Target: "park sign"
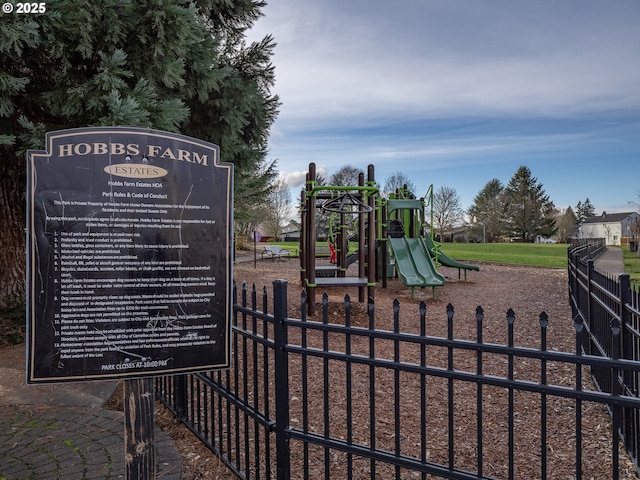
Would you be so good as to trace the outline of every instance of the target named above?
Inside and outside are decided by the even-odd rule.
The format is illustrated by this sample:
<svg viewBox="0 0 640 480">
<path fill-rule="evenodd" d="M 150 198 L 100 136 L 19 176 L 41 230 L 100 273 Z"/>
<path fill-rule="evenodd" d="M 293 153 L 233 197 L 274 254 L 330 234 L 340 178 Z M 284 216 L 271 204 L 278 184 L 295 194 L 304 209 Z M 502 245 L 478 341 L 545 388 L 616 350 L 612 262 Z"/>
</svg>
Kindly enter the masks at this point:
<svg viewBox="0 0 640 480">
<path fill-rule="evenodd" d="M 143 377 L 228 367 L 230 359 L 230 334 L 232 277 L 233 165 L 220 162 L 218 145 L 167 132 L 131 127 L 97 127 L 48 132 L 45 151 L 27 152 L 27 382 L 32 383 Z"/>
</svg>

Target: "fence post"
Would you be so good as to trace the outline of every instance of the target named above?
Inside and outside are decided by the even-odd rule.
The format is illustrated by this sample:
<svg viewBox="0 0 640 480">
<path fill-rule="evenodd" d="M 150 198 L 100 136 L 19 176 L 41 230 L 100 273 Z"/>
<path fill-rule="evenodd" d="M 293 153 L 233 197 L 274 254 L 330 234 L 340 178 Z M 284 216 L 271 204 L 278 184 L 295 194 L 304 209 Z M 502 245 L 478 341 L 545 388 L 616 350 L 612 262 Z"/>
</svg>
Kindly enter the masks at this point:
<svg viewBox="0 0 640 480">
<path fill-rule="evenodd" d="M 288 341 L 287 327 L 285 321 L 288 315 L 287 294 L 287 280 L 275 280 L 273 284 L 274 288 L 274 325 L 275 359 L 274 371 L 275 375 L 275 389 L 276 423 L 275 427 L 277 475 L 277 480 L 290 480 L 290 437 L 288 432 L 289 420 L 289 379 L 288 356 L 286 349 Z"/>
<path fill-rule="evenodd" d="M 188 406 L 187 383 L 187 374 L 182 374 L 173 376 L 174 398 L 174 405 L 178 419 L 183 422 L 186 422 L 187 418 Z"/>
<path fill-rule="evenodd" d="M 582 400 L 577 396 L 575 411 L 576 419 L 575 423 L 576 455 L 575 461 L 576 469 L 575 478 L 582 479 L 582 448 L 579 447 L 582 445 Z M 574 326 L 576 334 L 575 355 L 581 357 L 584 351 L 584 322 L 582 314 L 579 312 L 574 318 Z M 582 362 L 578 361 L 575 364 L 575 388 L 578 392 L 582 391 Z"/>
<path fill-rule="evenodd" d="M 621 340 L 621 352 L 620 357 L 624 359 L 637 360 L 634 356 L 634 343 L 635 335 L 633 331 L 630 327 L 631 321 L 631 312 L 627 307 L 631 302 L 631 295 L 630 276 L 627 274 L 621 274 L 618 281 L 619 291 L 620 332 Z M 637 447 L 632 447 L 638 443 L 630 439 L 637 435 L 634 423 L 634 417 L 636 412 L 626 407 L 621 409 L 620 427 L 622 431 L 623 442 L 627 450 L 632 456 L 637 455 Z M 634 378 L 637 374 L 628 369 L 623 369 L 622 376 L 622 394 L 633 396 L 637 395 L 638 391 Z"/>
<path fill-rule="evenodd" d="M 588 344 L 588 348 L 585 353 L 590 354 L 592 353 L 592 340 L 591 338 L 593 334 L 593 327 L 592 323 L 593 313 L 594 308 L 593 307 L 594 300 L 593 299 L 593 275 L 595 267 L 594 266 L 594 259 L 589 258 L 587 262 L 587 282 L 586 289 L 587 299 L 586 297 L 587 309 L 586 314 L 584 317 L 584 321 L 587 325 L 587 327 L 589 334 Z"/>
<path fill-rule="evenodd" d="M 578 253 L 569 250 L 568 257 L 568 279 L 570 300 L 573 299 L 570 303 L 572 309 L 572 313 L 575 315 L 574 309 L 579 310 L 580 301 L 579 303 L 580 294 L 578 287 L 577 277 L 578 275 L 578 268 L 577 264 L 578 258 Z"/>
<path fill-rule="evenodd" d="M 629 333 L 629 326 L 631 318 L 631 313 L 626 307 L 631 301 L 631 297 L 630 276 L 627 274 L 621 274 L 619 277 L 619 306 L 621 330 L 621 345 L 622 347 L 621 358 L 634 360 L 632 353 L 632 334 Z M 632 373 L 626 370 L 625 370 L 625 377 Z"/>
<path fill-rule="evenodd" d="M 620 387 L 619 369 L 616 362 L 620 359 L 620 349 L 621 341 L 620 336 L 621 332 L 620 323 L 620 319 L 613 317 L 610 322 L 612 334 L 612 350 L 611 359 L 614 360 L 614 366 L 611 373 L 611 395 L 616 398 L 622 393 Z M 621 431 L 621 405 L 616 401 L 611 404 L 611 414 L 613 422 L 612 429 L 612 466 L 613 480 L 617 480 L 619 478 L 618 474 L 619 470 L 619 453 L 618 442 Z"/>
</svg>

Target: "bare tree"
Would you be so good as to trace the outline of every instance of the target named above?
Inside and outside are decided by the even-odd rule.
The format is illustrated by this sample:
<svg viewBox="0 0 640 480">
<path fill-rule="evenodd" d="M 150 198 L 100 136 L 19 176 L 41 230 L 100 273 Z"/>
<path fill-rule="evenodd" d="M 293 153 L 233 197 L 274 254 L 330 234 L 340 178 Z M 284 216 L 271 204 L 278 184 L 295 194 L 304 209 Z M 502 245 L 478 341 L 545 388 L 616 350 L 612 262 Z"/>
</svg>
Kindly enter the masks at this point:
<svg viewBox="0 0 640 480">
<path fill-rule="evenodd" d="M 383 196 L 387 198 L 389 197 L 389 194 L 393 193 L 402 188 L 404 188 L 413 195 L 415 196 L 416 192 L 416 188 L 414 184 L 409 177 L 402 172 L 398 171 L 398 172 L 391 173 L 393 174 L 385 180 L 383 191 Z"/>
<path fill-rule="evenodd" d="M 243 249 L 249 240 L 250 234 L 260 228 L 269 211 L 265 204 L 250 203 L 252 204 L 245 205 L 243 215 L 234 218 L 235 230 L 235 240 L 236 248 Z"/>
<path fill-rule="evenodd" d="M 455 189 L 451 187 L 442 186 L 434 193 L 433 198 L 434 226 L 439 232 L 440 238 L 444 239 L 444 233 L 455 225 L 455 223 L 462 219 L 463 215 L 463 211 L 460 199 Z"/>
<path fill-rule="evenodd" d="M 631 223 L 630 228 L 631 238 L 635 243 L 636 247 L 636 256 L 640 257 L 640 248 L 638 248 L 638 239 L 640 239 L 640 218 Z M 628 202 L 633 205 L 637 210 L 640 214 L 640 189 L 636 190 L 637 196 L 637 200 Z"/>
<path fill-rule="evenodd" d="M 283 177 L 279 176 L 273 181 L 271 192 L 268 198 L 267 206 L 268 206 L 263 223 L 266 235 L 271 236 L 278 240 L 282 231 L 292 216 L 294 210 L 291 204 L 291 195 L 286 182 Z"/>
<path fill-rule="evenodd" d="M 640 248 L 638 248 L 638 239 L 640 239 L 640 219 L 636 219 L 630 224 L 629 229 L 631 234 L 631 238 L 633 242 L 636 242 L 635 245 L 636 256 L 640 256 Z M 630 246 L 631 248 L 631 243 Z"/>
<path fill-rule="evenodd" d="M 364 172 L 360 169 L 350 166 L 344 166 L 335 173 L 330 177 L 329 184 L 335 186 L 357 186 L 359 179 L 359 174 Z"/>
<path fill-rule="evenodd" d="M 629 204 L 634 205 L 637 210 L 640 214 L 640 189 L 639 189 L 636 191 L 637 195 L 637 200 L 633 201 L 630 201 Z"/>
<path fill-rule="evenodd" d="M 608 224 L 604 224 L 603 227 L 604 232 L 606 236 L 606 241 L 607 245 L 610 243 L 611 239 L 612 232 L 611 231 L 611 226 Z"/>
<path fill-rule="evenodd" d="M 556 221 L 556 225 L 558 229 L 556 234 L 557 238 L 560 243 L 567 243 L 571 237 L 574 233 L 576 227 L 577 219 L 573 209 L 569 206 L 566 210 L 557 216 Z"/>
</svg>

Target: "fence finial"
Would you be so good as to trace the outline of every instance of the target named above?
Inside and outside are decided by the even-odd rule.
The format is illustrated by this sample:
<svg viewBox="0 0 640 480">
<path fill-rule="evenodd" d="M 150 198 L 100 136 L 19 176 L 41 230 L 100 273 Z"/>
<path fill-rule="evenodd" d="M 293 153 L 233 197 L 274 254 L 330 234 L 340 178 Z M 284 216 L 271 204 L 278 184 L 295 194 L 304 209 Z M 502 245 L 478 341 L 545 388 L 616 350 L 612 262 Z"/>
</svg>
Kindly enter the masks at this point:
<svg viewBox="0 0 640 480">
<path fill-rule="evenodd" d="M 546 328 L 548 324 L 548 317 L 547 313 L 543 311 L 543 312 L 540 313 L 539 319 L 540 325 L 542 328 Z"/>
</svg>

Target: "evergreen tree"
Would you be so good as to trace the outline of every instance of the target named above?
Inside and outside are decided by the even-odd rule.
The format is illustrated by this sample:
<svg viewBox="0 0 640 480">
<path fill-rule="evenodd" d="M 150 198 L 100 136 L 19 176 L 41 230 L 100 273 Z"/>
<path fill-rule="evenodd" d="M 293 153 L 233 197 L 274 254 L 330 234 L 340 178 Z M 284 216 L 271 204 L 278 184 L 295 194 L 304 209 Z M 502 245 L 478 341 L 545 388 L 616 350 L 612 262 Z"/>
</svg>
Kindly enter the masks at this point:
<svg viewBox="0 0 640 480">
<path fill-rule="evenodd" d="M 578 223 L 582 223 L 586 219 L 595 216 L 595 208 L 590 201 L 588 197 L 584 202 L 579 201 L 576 206 L 575 213 Z"/>
<path fill-rule="evenodd" d="M 270 62 L 274 43 L 270 36 L 248 46 L 244 40 L 244 33 L 259 16 L 265 2 L 258 0 L 195 0 L 159 0 L 152 2 L 50 0 L 45 14 L 3 16 L 0 37 L 0 206 L 2 211 L 0 237 L 3 247 L 0 259 L 5 267 L 0 275 L 0 304 L 10 297 L 16 298 L 24 294 L 24 219 L 25 151 L 29 148 L 44 149 L 45 132 L 82 126 L 119 125 L 140 126 L 178 132 L 221 145 L 222 160 L 236 164 L 235 206 L 241 215 L 245 205 L 252 205 L 268 194 L 275 167 L 265 162 L 269 129 L 277 114 L 279 99 L 270 93 L 274 81 L 274 69 Z"/>
<path fill-rule="evenodd" d="M 496 241 L 499 237 L 505 234 L 507 230 L 505 193 L 503 185 L 499 180 L 494 178 L 488 182 L 478 194 L 474 197 L 474 201 L 467 213 L 471 219 L 475 221 L 472 228 L 472 233 L 475 238 L 484 238 L 488 242 Z"/>
<path fill-rule="evenodd" d="M 532 242 L 536 235 L 549 237 L 556 233 L 555 219 L 552 214 L 554 209 L 554 205 L 546 194 L 541 183 L 534 177 L 526 166 L 521 166 L 511 179 L 505 189 L 505 196 L 507 204 L 507 210 L 510 228 L 514 236 L 521 238 L 524 242 Z"/>
</svg>

